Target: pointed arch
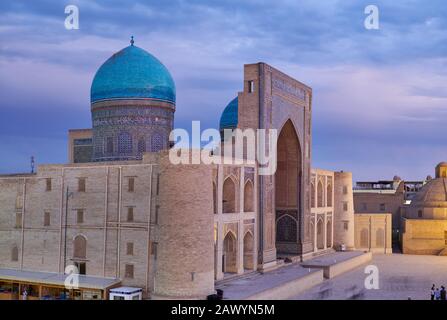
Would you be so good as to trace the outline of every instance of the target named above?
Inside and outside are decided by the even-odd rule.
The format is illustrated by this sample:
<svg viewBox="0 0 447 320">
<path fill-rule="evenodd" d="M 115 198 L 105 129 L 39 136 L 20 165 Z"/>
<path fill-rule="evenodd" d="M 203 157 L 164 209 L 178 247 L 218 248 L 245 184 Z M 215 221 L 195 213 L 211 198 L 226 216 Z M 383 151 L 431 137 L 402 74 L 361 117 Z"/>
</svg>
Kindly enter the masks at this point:
<svg viewBox="0 0 447 320">
<path fill-rule="evenodd" d="M 276 240 L 279 242 L 296 242 L 298 237 L 297 231 L 298 231 L 297 225 L 297 221 L 291 216 L 287 214 L 283 214 L 277 221 L 276 226 Z"/>
<path fill-rule="evenodd" d="M 297 208 L 299 205 L 299 192 L 301 168 L 302 164 L 301 153 L 301 146 L 297 132 L 290 118 L 283 126 L 278 137 L 277 146 L 277 169 L 275 175 L 275 193 L 276 207 L 287 208 Z"/>
<path fill-rule="evenodd" d="M 237 238 L 235 234 L 231 231 L 228 231 L 225 236 L 223 244 L 224 254 L 223 272 L 234 273 L 238 272 L 237 271 L 236 259 L 237 255 Z"/>
<path fill-rule="evenodd" d="M 326 198 L 327 202 L 326 200 L 327 207 L 332 207 L 332 185 L 333 184 L 329 183 L 327 185 L 326 192 L 327 190 L 326 194 Z"/>
<path fill-rule="evenodd" d="M 253 202 L 254 202 L 253 191 L 253 182 L 252 184 L 251 180 L 247 180 L 244 187 L 244 212 L 252 212 L 254 211 L 254 207 Z"/>
<path fill-rule="evenodd" d="M 323 207 L 323 184 L 321 180 L 319 180 L 317 186 L 317 206 L 319 207 Z"/>
<path fill-rule="evenodd" d="M 317 249 L 324 249 L 324 232 L 325 232 L 324 228 L 324 224 L 323 219 L 318 219 L 317 226 Z"/>
<path fill-rule="evenodd" d="M 87 240 L 84 235 L 76 235 L 73 241 L 73 258 L 82 259 L 86 259 L 87 257 Z"/>
<path fill-rule="evenodd" d="M 245 233 L 243 240 L 244 253 L 244 257 L 243 260 L 244 269 L 249 270 L 253 270 L 254 266 L 253 258 L 254 256 L 254 239 L 253 235 L 250 230 Z"/>
<path fill-rule="evenodd" d="M 235 213 L 236 211 L 236 184 L 234 180 L 229 175 L 224 181 L 223 188 L 223 192 L 222 203 L 223 213 Z"/>
<path fill-rule="evenodd" d="M 127 155 L 132 153 L 132 137 L 130 133 L 123 131 L 125 132 L 121 132 L 118 137 L 118 151 L 120 155 Z"/>
</svg>

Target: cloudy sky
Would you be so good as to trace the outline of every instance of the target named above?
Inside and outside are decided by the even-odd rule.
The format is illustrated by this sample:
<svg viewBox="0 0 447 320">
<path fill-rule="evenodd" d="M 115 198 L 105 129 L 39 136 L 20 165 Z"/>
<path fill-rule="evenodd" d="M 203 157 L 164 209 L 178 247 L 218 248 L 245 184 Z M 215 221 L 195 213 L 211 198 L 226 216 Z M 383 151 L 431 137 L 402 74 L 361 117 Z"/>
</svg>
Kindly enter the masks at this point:
<svg viewBox="0 0 447 320">
<path fill-rule="evenodd" d="M 177 90 L 176 127 L 190 128 L 192 120 L 200 120 L 203 128 L 216 127 L 222 110 L 242 87 L 243 64 L 264 61 L 313 87 L 313 166 L 327 169 L 353 171 L 355 180 L 387 179 L 396 174 L 405 179 L 421 179 L 433 173 L 435 164 L 447 159 L 447 9 L 444 0 L 371 1 L 353 0 L 286 0 L 264 1 L 240 0 L 216 2 L 210 1 L 132 1 L 104 0 L 33 1 L 15 0 L 0 2 L 0 173 L 29 171 L 30 156 L 34 155 L 37 163 L 62 163 L 67 161 L 67 129 L 91 127 L 89 100 L 90 85 L 96 70 L 110 55 L 128 45 L 130 35 L 134 35 L 136 44 L 152 53 L 166 65 L 175 79 Z M 380 11 L 380 30 L 368 30 L 364 28 L 365 6 L 376 4 Z M 66 30 L 64 8 L 70 4 L 78 5 L 80 13 L 80 30 Z"/>
</svg>

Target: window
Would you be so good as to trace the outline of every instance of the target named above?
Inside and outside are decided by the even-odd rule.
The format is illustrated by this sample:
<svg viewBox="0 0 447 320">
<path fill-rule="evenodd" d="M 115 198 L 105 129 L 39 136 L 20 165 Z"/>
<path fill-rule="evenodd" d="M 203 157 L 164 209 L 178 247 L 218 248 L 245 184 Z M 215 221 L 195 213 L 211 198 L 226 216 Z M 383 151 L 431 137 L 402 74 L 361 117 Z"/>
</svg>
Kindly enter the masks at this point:
<svg viewBox="0 0 447 320">
<path fill-rule="evenodd" d="M 84 210 L 82 209 L 77 209 L 77 218 L 76 220 L 78 224 L 80 224 L 84 222 Z"/>
<path fill-rule="evenodd" d="M 134 187 L 135 179 L 132 177 L 131 176 L 128 180 L 128 192 L 134 192 Z"/>
<path fill-rule="evenodd" d="M 87 243 L 87 242 L 86 238 L 82 235 L 78 235 L 74 238 L 73 251 L 73 257 L 76 259 L 86 259 Z"/>
<path fill-rule="evenodd" d="M 253 93 L 254 91 L 254 82 L 253 80 L 249 80 L 248 82 L 247 80 L 248 89 L 248 93 Z"/>
<path fill-rule="evenodd" d="M 141 155 L 145 152 L 146 152 L 146 144 L 144 138 L 140 138 L 138 141 L 138 145 L 137 146 L 138 150 L 138 154 Z"/>
<path fill-rule="evenodd" d="M 106 152 L 109 154 L 113 153 L 114 149 L 113 141 L 113 137 L 107 137 L 106 144 Z"/>
<path fill-rule="evenodd" d="M 158 243 L 156 242 L 152 242 L 151 247 L 151 255 L 153 255 L 155 260 L 157 259 L 157 251 Z"/>
<path fill-rule="evenodd" d="M 346 194 L 348 193 L 348 189 L 347 186 L 343 186 L 343 194 L 347 195 Z"/>
<path fill-rule="evenodd" d="M 130 134 L 126 132 L 123 132 L 119 134 L 118 145 L 118 150 L 120 155 L 124 155 L 131 154 L 132 152 L 132 138 Z"/>
<path fill-rule="evenodd" d="M 133 222 L 134 220 L 134 207 L 128 207 L 127 214 L 127 222 Z"/>
<path fill-rule="evenodd" d="M 418 210 L 418 217 L 421 218 L 422 218 L 423 214 L 423 211 L 422 210 Z"/>
<path fill-rule="evenodd" d="M 151 145 L 151 152 L 157 152 L 161 150 L 163 146 L 162 139 L 162 137 L 158 134 L 154 134 L 156 135 L 152 136 Z"/>
<path fill-rule="evenodd" d="M 78 178 L 78 192 L 85 192 L 86 190 L 86 178 Z"/>
<path fill-rule="evenodd" d="M 126 264 L 125 267 L 125 278 L 132 279 L 134 278 L 134 266 L 130 264 Z"/>
<path fill-rule="evenodd" d="M 44 226 L 50 226 L 50 212 L 46 211 L 44 213 Z"/>
<path fill-rule="evenodd" d="M 50 178 L 46 178 L 46 191 L 51 191 L 52 189 L 52 179 Z"/>
<path fill-rule="evenodd" d="M 16 212 L 16 219 L 15 228 L 22 228 L 22 212 Z"/>
<path fill-rule="evenodd" d="M 129 242 L 127 243 L 126 254 L 129 255 L 133 255 L 134 253 L 133 254 L 134 250 L 134 246 L 133 242 Z"/>
<path fill-rule="evenodd" d="M 11 249 L 11 261 L 16 262 L 18 261 L 18 248 L 19 247 L 15 246 Z"/>
<path fill-rule="evenodd" d="M 348 211 L 348 202 L 343 202 L 343 211 Z"/>
<path fill-rule="evenodd" d="M 386 204 L 382 203 L 380 205 L 380 211 L 385 211 L 385 205 Z"/>
<path fill-rule="evenodd" d="M 159 210 L 160 206 L 158 205 L 156 205 L 155 210 L 155 219 L 154 223 L 157 224 L 158 224 Z"/>
<path fill-rule="evenodd" d="M 156 189 L 156 195 L 159 195 L 159 187 L 160 183 L 159 185 L 160 179 L 160 175 L 158 172 L 157 176 Z"/>
<path fill-rule="evenodd" d="M 86 263 L 84 262 L 76 262 L 74 263 L 78 270 L 80 275 L 85 275 L 86 273 Z"/>
<path fill-rule="evenodd" d="M 344 230 L 347 231 L 349 227 L 349 222 L 348 221 L 344 221 L 343 224 Z"/>
</svg>

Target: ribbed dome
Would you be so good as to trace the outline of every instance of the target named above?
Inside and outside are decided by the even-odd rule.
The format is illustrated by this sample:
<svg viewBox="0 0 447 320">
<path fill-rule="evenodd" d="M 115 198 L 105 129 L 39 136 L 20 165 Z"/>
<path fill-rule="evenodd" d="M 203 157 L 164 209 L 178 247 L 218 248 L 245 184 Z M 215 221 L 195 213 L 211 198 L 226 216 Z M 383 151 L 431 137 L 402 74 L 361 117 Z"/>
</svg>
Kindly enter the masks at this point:
<svg viewBox="0 0 447 320">
<path fill-rule="evenodd" d="M 220 130 L 227 129 L 233 129 L 237 127 L 238 121 L 238 97 L 236 97 L 226 106 L 221 116 L 219 126 Z"/>
<path fill-rule="evenodd" d="M 412 206 L 430 206 L 434 205 L 439 206 L 447 206 L 447 178 L 437 178 L 429 181 L 423 186 L 419 192 L 417 192 L 412 201 Z M 446 202 L 443 204 L 440 202 Z"/>
<path fill-rule="evenodd" d="M 119 99 L 137 99 L 150 98 L 175 103 L 176 94 L 174 82 L 167 68 L 156 58 L 146 51 L 133 45 L 131 45 L 112 55 L 98 70 L 91 85 L 91 103 L 102 100 Z"/>
</svg>

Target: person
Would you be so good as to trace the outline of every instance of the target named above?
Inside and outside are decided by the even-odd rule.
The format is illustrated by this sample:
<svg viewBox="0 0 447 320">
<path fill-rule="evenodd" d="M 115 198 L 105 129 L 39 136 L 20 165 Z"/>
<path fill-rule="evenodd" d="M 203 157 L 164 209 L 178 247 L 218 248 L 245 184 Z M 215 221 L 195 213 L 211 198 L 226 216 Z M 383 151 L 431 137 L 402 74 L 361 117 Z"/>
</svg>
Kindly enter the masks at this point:
<svg viewBox="0 0 447 320">
<path fill-rule="evenodd" d="M 22 300 L 27 300 L 27 296 L 28 294 L 26 289 L 25 288 L 22 294 Z"/>
<path fill-rule="evenodd" d="M 436 288 L 435 293 L 435 300 L 440 300 L 440 292 L 439 288 Z"/>
<path fill-rule="evenodd" d="M 430 291 L 431 299 L 432 300 L 434 300 L 435 296 L 435 285 L 433 284 Z"/>
<path fill-rule="evenodd" d="M 440 300 L 446 300 L 446 290 L 444 286 L 441 286 L 440 296 Z"/>
</svg>

